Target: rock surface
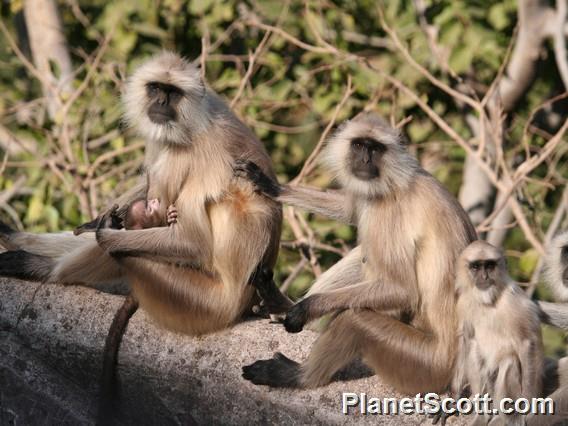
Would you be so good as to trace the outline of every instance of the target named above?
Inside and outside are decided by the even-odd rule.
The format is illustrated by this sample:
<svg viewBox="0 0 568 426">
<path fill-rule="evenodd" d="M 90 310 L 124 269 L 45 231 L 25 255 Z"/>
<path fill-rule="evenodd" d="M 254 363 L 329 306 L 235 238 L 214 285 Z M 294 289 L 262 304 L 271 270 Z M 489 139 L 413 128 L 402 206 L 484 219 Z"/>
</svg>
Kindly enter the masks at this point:
<svg viewBox="0 0 568 426">
<path fill-rule="evenodd" d="M 123 340 L 119 360 L 120 394 L 120 424 L 188 424 L 191 417 L 200 424 L 254 425 L 277 424 L 281 425 L 320 424 L 377 424 L 411 425 L 432 423 L 425 415 L 360 415 L 357 411 L 345 416 L 341 411 L 342 392 L 366 393 L 370 397 L 402 397 L 382 384 L 377 376 L 341 380 L 319 389 L 297 391 L 273 389 L 255 386 L 241 378 L 241 367 L 258 359 L 271 357 L 275 351 L 280 351 L 296 361 L 305 359 L 316 336 L 313 332 L 307 331 L 294 335 L 286 333 L 282 326 L 263 320 L 247 321 L 231 329 L 205 337 L 195 338 L 174 334 L 157 327 L 139 310 L 132 319 Z M 97 390 L 104 340 L 113 316 L 124 299 L 82 287 L 38 284 L 21 281 L 0 279 L 0 424 L 93 424 L 95 415 Z M 361 374 L 352 368 L 347 377 Z M 449 424 L 463 423 L 454 417 Z"/>
</svg>

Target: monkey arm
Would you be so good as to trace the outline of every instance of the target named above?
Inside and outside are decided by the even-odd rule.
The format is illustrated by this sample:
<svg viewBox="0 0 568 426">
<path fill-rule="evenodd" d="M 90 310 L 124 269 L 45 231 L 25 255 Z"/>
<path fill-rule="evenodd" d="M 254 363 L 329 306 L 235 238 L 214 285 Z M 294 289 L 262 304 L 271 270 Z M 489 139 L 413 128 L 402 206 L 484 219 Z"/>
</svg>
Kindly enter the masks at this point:
<svg viewBox="0 0 568 426">
<path fill-rule="evenodd" d="M 200 245 L 197 241 L 190 238 L 182 238 L 177 231 L 178 227 L 161 227 L 138 230 L 122 230 L 100 229 L 96 232 L 96 236 L 99 246 L 111 255 L 115 257 L 148 257 L 169 262 L 189 262 L 199 264 L 208 261 L 203 254 L 207 252 L 200 249 Z"/>
<path fill-rule="evenodd" d="M 340 310 L 359 308 L 359 309 L 390 310 L 396 309 L 407 310 L 411 309 L 411 295 L 400 285 L 389 285 L 375 281 L 366 281 L 347 287 L 309 296 L 298 303 L 289 311 L 284 322 L 286 330 L 290 332 L 299 332 L 307 322 L 327 314 Z"/>
<path fill-rule="evenodd" d="M 539 301 L 536 302 L 540 309 L 541 321 L 547 324 L 566 330 L 568 330 L 568 303 L 555 303 Z"/>
<path fill-rule="evenodd" d="M 521 351 L 519 355 L 520 359 L 522 376 L 521 381 L 522 396 L 529 398 L 538 396 L 541 394 L 542 386 L 542 368 L 538 368 L 538 366 L 543 364 L 541 350 L 539 350 L 539 344 L 533 339 L 525 339 L 522 343 Z M 540 333 L 540 329 L 536 332 Z"/>
<path fill-rule="evenodd" d="M 345 223 L 354 224 L 352 214 L 348 207 L 348 199 L 341 191 L 333 190 L 322 191 L 318 189 L 301 186 L 295 186 L 283 185 L 281 194 L 275 199 L 281 202 L 296 207 Z"/>
<path fill-rule="evenodd" d="M 266 196 L 287 204 L 319 214 L 346 223 L 353 223 L 352 214 L 348 206 L 348 201 L 344 194 L 340 191 L 323 191 L 318 189 L 299 186 L 281 185 L 276 181 L 268 176 L 253 162 L 246 160 L 238 160 L 234 167 L 235 175 L 241 177 L 248 179 L 255 186 L 256 190 Z"/>
</svg>

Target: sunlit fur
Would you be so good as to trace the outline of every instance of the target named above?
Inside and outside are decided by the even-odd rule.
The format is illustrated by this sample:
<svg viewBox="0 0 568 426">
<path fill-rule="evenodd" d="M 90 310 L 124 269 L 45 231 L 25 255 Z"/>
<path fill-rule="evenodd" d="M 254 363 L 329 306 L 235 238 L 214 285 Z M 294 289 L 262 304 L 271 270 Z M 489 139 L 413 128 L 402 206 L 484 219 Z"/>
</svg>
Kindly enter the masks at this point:
<svg viewBox="0 0 568 426">
<path fill-rule="evenodd" d="M 101 230 L 96 243 L 92 235 L 82 237 L 25 234 L 25 239 L 14 235 L 8 237 L 13 248 L 46 255 L 56 260 L 47 281 L 93 285 L 98 283 L 126 279 L 143 309 L 157 322 L 169 329 L 189 334 L 202 334 L 225 328 L 238 320 L 251 303 L 255 289 L 249 284 L 249 278 L 260 262 L 271 270 L 276 260 L 281 228 L 281 207 L 274 201 L 255 193 L 249 181 L 233 177 L 233 165 L 238 158 L 253 160 L 267 174 L 274 177 L 270 160 L 262 145 L 250 130 L 238 119 L 215 93 L 204 85 L 197 67 L 175 54 L 166 52 L 153 57 L 137 69 L 129 80 L 124 95 L 126 121 L 146 140 L 145 160 L 149 184 L 137 187 L 122 204 L 144 196 L 159 199 L 164 218 L 167 206 L 174 204 L 178 212 L 177 225 L 140 230 Z M 145 85 L 150 82 L 174 85 L 185 94 L 179 105 L 177 123 L 154 124 L 147 117 L 148 104 Z M 122 254 L 118 261 L 109 252 Z M 49 242 L 55 242 L 56 246 L 49 250 Z M 28 256 L 28 263 L 34 260 Z"/>
<path fill-rule="evenodd" d="M 538 308 L 516 284 L 509 277 L 502 251 L 484 241 L 476 241 L 465 249 L 457 263 L 457 279 L 458 299 L 457 310 L 460 327 L 460 344 L 453 385 L 453 391 L 458 394 L 468 384 L 473 394 L 489 393 L 495 402 L 505 397 L 514 398 L 529 398 L 541 396 L 544 358 Z M 469 262 L 499 258 L 495 290 L 490 292 L 482 291 L 476 287 L 469 266 Z M 507 416 L 504 424 L 523 425 L 525 420 L 519 416 Z"/>
<path fill-rule="evenodd" d="M 545 260 L 545 272 L 544 277 L 546 283 L 553 293 L 556 301 L 563 302 L 568 302 L 568 288 L 563 283 L 562 275 L 564 270 L 568 265 L 563 263 L 561 257 L 562 248 L 568 246 L 568 232 L 564 232 L 554 237 L 547 249 Z"/>
<path fill-rule="evenodd" d="M 364 197 L 373 198 L 406 189 L 410 183 L 419 166 L 417 160 L 407 150 L 401 134 L 380 117 L 371 113 L 363 113 L 343 124 L 330 139 L 322 153 L 322 162 L 331 172 L 345 190 L 349 192 Z M 350 172 L 348 161 L 351 142 L 355 137 L 366 137 L 374 139 L 385 145 L 387 150 L 381 159 L 380 177 L 369 181 L 359 179 Z"/>
</svg>

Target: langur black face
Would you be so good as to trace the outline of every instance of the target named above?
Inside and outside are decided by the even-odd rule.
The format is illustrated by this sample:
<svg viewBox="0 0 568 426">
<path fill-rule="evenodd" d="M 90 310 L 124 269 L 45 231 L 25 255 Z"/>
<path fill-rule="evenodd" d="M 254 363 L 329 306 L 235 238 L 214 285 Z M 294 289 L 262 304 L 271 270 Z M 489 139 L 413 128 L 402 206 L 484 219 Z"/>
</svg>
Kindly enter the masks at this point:
<svg viewBox="0 0 568 426">
<path fill-rule="evenodd" d="M 469 263 L 469 268 L 473 278 L 476 288 L 480 290 L 486 290 L 496 285 L 499 280 L 498 263 L 500 259 L 485 259 L 481 260 L 475 260 Z"/>
<path fill-rule="evenodd" d="M 350 147 L 350 157 L 351 173 L 359 179 L 367 181 L 380 177 L 380 168 L 381 158 L 387 150 L 387 147 L 383 144 L 372 138 L 364 137 L 352 139 Z"/>
<path fill-rule="evenodd" d="M 151 82 L 146 85 L 146 92 L 151 105 L 148 109 L 148 116 L 151 121 L 156 124 L 165 124 L 170 121 L 175 121 L 177 117 L 177 106 L 179 102 L 183 97 L 183 91 L 174 86 L 157 82 Z"/>
<path fill-rule="evenodd" d="M 561 250 L 560 258 L 560 262 L 562 269 L 562 282 L 565 287 L 568 287 L 568 246 L 563 246 Z"/>
</svg>

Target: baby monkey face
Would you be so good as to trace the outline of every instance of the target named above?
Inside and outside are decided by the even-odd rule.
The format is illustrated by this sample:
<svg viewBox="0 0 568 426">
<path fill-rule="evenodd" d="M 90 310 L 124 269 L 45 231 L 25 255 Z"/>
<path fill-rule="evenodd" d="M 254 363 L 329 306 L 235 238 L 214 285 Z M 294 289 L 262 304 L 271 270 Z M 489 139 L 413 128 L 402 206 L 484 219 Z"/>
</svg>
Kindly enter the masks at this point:
<svg viewBox="0 0 568 426">
<path fill-rule="evenodd" d="M 139 200 L 133 203 L 130 208 L 125 226 L 128 229 L 143 229 L 161 226 L 163 221 L 160 214 L 160 201 L 157 199 L 151 199 L 147 200 Z"/>
</svg>

